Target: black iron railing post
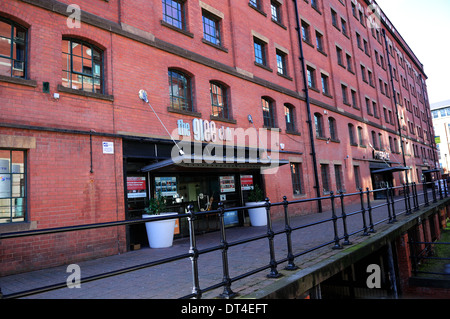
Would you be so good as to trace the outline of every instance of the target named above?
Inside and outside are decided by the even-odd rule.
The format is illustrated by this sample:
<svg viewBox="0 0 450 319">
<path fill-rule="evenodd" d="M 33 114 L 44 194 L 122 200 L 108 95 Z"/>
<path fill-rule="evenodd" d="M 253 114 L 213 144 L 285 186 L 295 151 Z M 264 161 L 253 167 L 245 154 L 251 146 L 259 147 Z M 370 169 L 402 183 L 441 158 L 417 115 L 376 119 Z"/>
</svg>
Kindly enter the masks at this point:
<svg viewBox="0 0 450 319">
<path fill-rule="evenodd" d="M 409 209 L 408 202 L 408 196 L 406 186 L 406 184 L 403 184 L 404 201 L 405 205 L 406 214 L 404 215 L 410 215 L 411 213 Z"/>
<path fill-rule="evenodd" d="M 343 221 L 344 235 L 344 240 L 343 245 L 351 245 L 351 242 L 349 241 L 349 237 L 347 229 L 347 221 L 346 223 L 347 216 L 345 212 L 344 198 L 344 194 L 341 190 L 340 192 L 341 208 L 342 214 L 341 216 Z"/>
<path fill-rule="evenodd" d="M 367 192 L 367 203 L 369 219 L 369 232 L 371 233 L 375 233 L 376 231 L 374 229 L 372 214 L 372 209 L 370 199 L 370 193 L 369 188 L 366 188 Z"/>
<path fill-rule="evenodd" d="M 436 193 L 435 186 L 434 182 L 431 182 L 432 186 L 431 189 L 432 187 L 432 191 L 433 203 L 436 203 L 437 202 L 437 198 Z"/>
<path fill-rule="evenodd" d="M 415 182 L 413 182 L 413 196 L 414 210 L 417 211 L 419 210 L 419 206 L 417 190 L 417 186 Z"/>
<path fill-rule="evenodd" d="M 292 229 L 290 225 L 290 220 L 288 212 L 288 206 L 289 204 L 286 196 L 283 196 L 284 215 L 285 219 L 285 229 L 287 244 L 288 253 L 287 256 L 288 260 L 288 264 L 285 268 L 285 270 L 295 270 L 299 267 L 295 265 L 294 260 L 294 256 L 292 252 L 292 241 L 291 237 Z"/>
<path fill-rule="evenodd" d="M 443 196 L 441 184 L 441 180 L 438 180 L 438 184 L 439 196 L 440 200 L 443 200 Z"/>
<path fill-rule="evenodd" d="M 361 212 L 363 223 L 363 236 L 367 236 L 369 235 L 367 231 L 367 227 L 366 223 L 365 214 L 366 211 L 364 207 L 364 203 L 363 192 L 362 188 L 360 188 L 360 196 L 361 208 Z"/>
<path fill-rule="evenodd" d="M 390 194 L 389 194 L 391 198 L 392 218 L 393 216 L 392 223 L 397 222 L 395 208 L 395 190 L 394 188 L 390 188 Z"/>
<path fill-rule="evenodd" d="M 448 195 L 447 189 L 448 183 L 446 179 L 443 179 L 444 189 L 444 194 L 447 199 Z"/>
<path fill-rule="evenodd" d="M 196 238 L 194 222 L 196 218 L 195 214 L 193 210 L 193 205 L 188 205 L 187 209 L 189 228 L 190 247 L 189 252 L 192 255 L 190 256 L 192 271 L 192 279 L 193 285 L 192 292 L 196 298 L 200 299 L 202 293 L 199 284 L 198 258 L 199 255 L 196 243 Z"/>
<path fill-rule="evenodd" d="M 275 258 L 274 243 L 274 237 L 275 235 L 272 228 L 272 223 L 270 211 L 271 205 L 269 198 L 265 198 L 265 205 L 267 217 L 267 237 L 269 242 L 270 258 L 270 273 L 266 276 L 269 278 L 277 278 L 281 276 L 281 275 L 277 270 L 277 263 Z"/>
<path fill-rule="evenodd" d="M 228 252 L 229 247 L 226 238 L 225 226 L 224 219 L 225 214 L 224 210 L 225 210 L 223 202 L 219 202 L 219 206 L 220 214 L 219 212 L 220 233 L 220 237 L 222 248 L 222 258 L 223 278 L 224 288 L 222 294 L 218 297 L 228 299 L 236 296 L 237 294 L 231 290 L 231 280 L 229 275 Z"/>
<path fill-rule="evenodd" d="M 338 235 L 337 224 L 337 218 L 335 210 L 335 197 L 334 192 L 331 191 L 330 194 L 331 205 L 332 211 L 332 217 L 334 232 L 334 239 L 335 245 L 334 243 L 333 249 L 341 249 L 342 247 L 339 242 L 340 240 Z"/>
<path fill-rule="evenodd" d="M 429 206 L 428 191 L 427 186 L 424 180 L 422 183 L 422 187 L 424 196 L 424 200 L 425 204 L 424 205 L 425 207 Z"/>
<path fill-rule="evenodd" d="M 386 198 L 386 203 L 388 211 L 388 222 L 389 224 L 393 223 L 393 219 L 391 213 L 390 193 L 390 189 L 388 184 L 385 190 Z"/>
</svg>

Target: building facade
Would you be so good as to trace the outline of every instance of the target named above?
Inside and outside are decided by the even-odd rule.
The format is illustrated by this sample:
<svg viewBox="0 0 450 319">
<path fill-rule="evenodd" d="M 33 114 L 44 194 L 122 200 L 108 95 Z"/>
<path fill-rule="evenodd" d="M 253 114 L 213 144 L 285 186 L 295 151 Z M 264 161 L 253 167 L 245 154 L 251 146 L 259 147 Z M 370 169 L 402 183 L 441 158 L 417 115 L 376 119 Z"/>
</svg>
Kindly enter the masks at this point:
<svg viewBox="0 0 450 319">
<path fill-rule="evenodd" d="M 0 160 L 2 167 L 0 233 L 138 218 L 150 197 L 160 192 L 171 200 L 171 208 L 181 213 L 192 203 L 197 211 L 215 208 L 220 200 L 227 207 L 241 206 L 246 202 L 250 189 L 259 184 L 271 201 L 291 200 L 323 196 L 335 192 L 351 192 L 422 180 L 423 172 L 432 171 L 436 165 L 432 125 L 423 66 L 374 1 L 335 0 L 288 1 L 282 0 L 220 1 L 162 0 L 28 1 L 6 0 L 0 9 Z M 142 225 L 60 234 L 20 240 L 2 240 L 0 250 L 1 273 L 5 274 L 123 252 L 133 243 L 144 242 Z M 246 225 L 246 211 L 238 211 L 226 217 L 228 226 Z M 305 214 L 326 209 L 313 203 L 294 213 Z M 209 231 L 217 228 L 216 220 L 204 220 L 199 231 Z M 176 236 L 185 235 L 187 224 L 180 218 Z"/>
<path fill-rule="evenodd" d="M 435 142 L 436 142 L 439 165 L 442 171 L 442 173 L 448 176 L 449 172 L 449 159 L 450 153 L 449 144 L 450 140 L 449 136 L 450 130 L 450 100 L 440 102 L 431 104 L 431 110 L 433 125 L 435 132 Z"/>
</svg>

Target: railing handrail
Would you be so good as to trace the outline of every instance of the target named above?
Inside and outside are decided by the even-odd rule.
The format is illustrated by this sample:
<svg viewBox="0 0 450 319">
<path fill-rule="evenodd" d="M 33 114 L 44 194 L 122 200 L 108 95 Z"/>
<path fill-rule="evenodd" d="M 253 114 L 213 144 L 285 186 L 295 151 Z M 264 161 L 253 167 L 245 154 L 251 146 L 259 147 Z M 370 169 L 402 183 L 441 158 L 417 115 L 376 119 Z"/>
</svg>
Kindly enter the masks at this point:
<svg viewBox="0 0 450 319">
<path fill-rule="evenodd" d="M 422 182 L 422 193 L 418 193 L 416 182 L 405 185 L 372 190 L 368 188 L 364 191 L 360 187 L 359 192 L 350 193 L 332 192 L 327 196 L 317 198 L 299 199 L 288 201 L 284 195 L 282 202 L 271 203 L 267 197 L 263 204 L 251 206 L 251 208 L 265 207 L 268 221 L 266 233 L 228 242 L 226 236 L 224 217 L 225 212 L 240 210 L 248 210 L 250 206 L 224 208 L 223 203 L 219 203 L 219 209 L 207 211 L 194 212 L 192 204 L 188 206 L 188 212 L 183 214 L 155 216 L 150 221 L 184 218 L 188 218 L 189 230 L 190 248 L 188 252 L 146 263 L 88 277 L 81 280 L 83 282 L 92 281 L 162 264 L 190 257 L 192 265 L 193 293 L 182 298 L 200 298 L 204 292 L 219 288 L 224 287 L 223 297 L 232 297 L 236 294 L 231 290 L 231 283 L 270 268 L 269 278 L 279 277 L 277 265 L 288 261 L 289 265 L 285 269 L 292 270 L 299 268 L 294 263 L 295 258 L 332 244 L 334 249 L 341 249 L 343 245 L 350 245 L 349 237 L 359 233 L 365 236 L 375 232 L 374 226 L 387 221 L 392 224 L 400 214 L 410 215 L 422 205 L 429 206 L 428 187 L 432 183 L 433 202 L 437 202 L 435 182 Z M 269 244 L 270 260 L 269 264 L 253 269 L 230 279 L 227 254 L 228 248 L 264 238 L 268 239 Z M 136 219 L 51 228 L 5 233 L 0 234 L 0 240 L 23 237 L 100 228 L 131 225 L 149 222 L 148 218 Z M 330 234 L 330 240 L 293 254 L 291 232 L 329 222 L 333 223 L 333 235 Z M 331 217 L 325 217 L 317 221 L 291 226 L 288 207 L 313 201 L 331 201 Z M 222 251 L 223 280 L 211 286 L 201 289 L 199 285 L 199 269 L 197 261 L 201 255 L 218 250 Z M 196 242 L 195 221 L 198 216 L 215 214 L 219 216 L 221 238 L 220 243 L 198 250 Z M 288 248 L 288 255 L 276 261 L 273 242 L 274 237 L 286 233 L 286 241 Z M 271 208 L 278 206 L 284 206 L 285 229 L 273 231 L 272 223 Z M 62 283 L 3 296 L 7 298 L 15 298 L 61 288 L 67 283 Z M 362 228 L 347 232 L 347 218 L 361 213 L 363 224 Z M 361 208 L 346 213 L 345 199 L 358 195 Z M 388 217 L 373 222 L 373 211 L 383 207 L 388 207 Z M 382 191 L 386 196 L 385 202 L 371 206 L 371 195 Z M 441 199 L 448 196 L 446 180 L 438 182 L 439 195 Z M 403 211 L 396 211 L 395 203 L 404 202 L 405 206 Z M 339 234 L 337 224 L 340 220 L 343 224 L 345 234 Z M 403 189 L 403 196 L 395 198 L 394 191 Z M 424 202 L 419 204 L 419 196 L 423 196 Z M 335 207 L 336 203 L 340 203 L 340 209 Z M 414 207 L 410 206 L 412 198 Z M 358 198 L 353 204 L 358 204 Z"/>
</svg>

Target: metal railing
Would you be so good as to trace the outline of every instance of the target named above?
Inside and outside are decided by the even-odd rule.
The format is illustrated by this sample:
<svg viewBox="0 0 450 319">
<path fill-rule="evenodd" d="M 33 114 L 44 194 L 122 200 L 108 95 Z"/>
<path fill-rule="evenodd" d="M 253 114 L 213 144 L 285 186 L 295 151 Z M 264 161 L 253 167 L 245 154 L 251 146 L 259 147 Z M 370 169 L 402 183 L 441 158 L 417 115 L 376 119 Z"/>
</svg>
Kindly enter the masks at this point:
<svg viewBox="0 0 450 319">
<path fill-rule="evenodd" d="M 90 282 L 184 259 L 189 259 L 191 265 L 192 293 L 180 298 L 201 298 L 204 293 L 220 288 L 224 288 L 219 297 L 226 298 L 233 298 L 236 294 L 232 289 L 233 283 L 263 271 L 268 270 L 267 278 L 276 278 L 281 275 L 278 271 L 278 266 L 283 263 L 287 263 L 286 270 L 293 270 L 298 269 L 295 259 L 331 245 L 331 249 L 340 249 L 347 245 L 351 245 L 350 237 L 360 233 L 364 237 L 376 232 L 375 227 L 382 223 L 392 224 L 396 222 L 398 217 L 402 215 L 411 215 L 422 206 L 428 206 L 447 196 L 447 182 L 443 180 L 437 184 L 437 190 L 434 182 L 419 184 L 423 190 L 419 194 L 416 183 L 405 185 L 374 190 L 360 190 L 354 193 L 330 192 L 329 196 L 288 201 L 285 195 L 281 202 L 272 203 L 267 197 L 263 205 L 251 207 L 265 207 L 267 216 L 267 231 L 254 236 L 232 241 L 227 241 L 227 229 L 224 220 L 226 212 L 240 210 L 247 210 L 249 207 L 241 207 L 225 208 L 223 203 L 219 203 L 219 209 L 205 212 L 194 212 L 191 204 L 186 214 L 179 214 L 175 218 L 187 218 L 189 229 L 189 250 L 184 253 L 133 266 L 82 278 L 81 283 Z M 262 239 L 267 239 L 269 249 L 268 264 L 247 271 L 234 277 L 230 277 L 230 263 L 228 257 L 229 248 L 253 242 Z M 34 230 L 0 234 L 0 240 L 91 229 L 138 224 L 148 222 L 148 219 L 131 220 Z M 198 249 L 195 223 L 196 219 L 202 216 L 212 214 L 217 215 L 219 220 L 220 242 L 210 247 Z M 215 251 L 221 251 L 222 273 L 222 280 L 202 289 L 199 278 L 202 269 L 197 262 L 205 254 Z M 311 227 L 325 224 L 329 226 L 327 235 L 330 239 L 298 252 L 292 238 L 294 232 Z M 321 200 L 322 204 L 329 201 L 330 210 L 320 214 L 324 218 L 308 223 L 295 225 L 291 225 L 291 218 L 295 216 L 290 210 L 295 209 L 300 205 Z M 1 298 L 18 298 L 67 287 L 67 283 L 63 282 L 34 289 L 4 295 L 0 294 Z M 282 259 L 275 259 L 274 239 L 280 236 L 285 237 L 285 242 L 287 253 Z M 284 222 L 284 229 L 274 230 L 273 225 L 272 210 L 277 206 L 282 207 Z M 171 219 L 175 217 L 157 216 L 152 221 Z M 375 194 L 383 195 L 383 199 L 374 200 Z M 353 223 L 350 231 L 348 221 L 351 216 Z M 359 214 L 359 222 L 355 219 Z M 358 209 L 353 210 L 356 204 Z"/>
</svg>

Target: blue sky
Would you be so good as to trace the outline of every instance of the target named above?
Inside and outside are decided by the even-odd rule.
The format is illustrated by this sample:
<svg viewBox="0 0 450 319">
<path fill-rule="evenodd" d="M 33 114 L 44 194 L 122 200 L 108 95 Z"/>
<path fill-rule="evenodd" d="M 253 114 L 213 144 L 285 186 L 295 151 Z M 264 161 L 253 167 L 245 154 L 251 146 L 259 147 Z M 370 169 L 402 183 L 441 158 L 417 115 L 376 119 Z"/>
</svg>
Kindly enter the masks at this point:
<svg viewBox="0 0 450 319">
<path fill-rule="evenodd" d="M 375 0 L 381 8 L 424 66 L 425 73 L 428 77 L 427 83 L 429 98 L 431 104 L 445 100 L 450 100 L 450 0 Z"/>
</svg>

